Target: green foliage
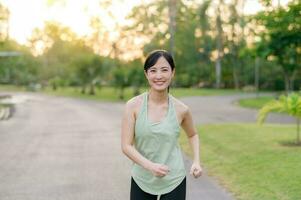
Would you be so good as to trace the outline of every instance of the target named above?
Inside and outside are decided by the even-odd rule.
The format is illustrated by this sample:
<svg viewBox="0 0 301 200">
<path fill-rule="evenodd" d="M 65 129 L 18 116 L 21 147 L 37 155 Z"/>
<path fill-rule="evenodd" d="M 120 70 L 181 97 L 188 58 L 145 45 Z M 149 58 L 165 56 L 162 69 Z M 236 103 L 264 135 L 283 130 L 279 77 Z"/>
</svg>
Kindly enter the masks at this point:
<svg viewBox="0 0 301 200">
<path fill-rule="evenodd" d="M 8 84 L 25 85 L 29 84 L 33 82 L 37 82 L 38 80 L 37 73 L 38 75 L 38 68 L 40 64 L 38 60 L 36 59 L 30 54 L 29 49 L 16 43 L 16 42 L 9 40 L 5 40 L 7 41 L 2 42 L 0 46 L 0 51 L 17 52 L 21 55 L 17 56 L 7 57 L 0 57 L 0 84 Z"/>
<path fill-rule="evenodd" d="M 248 108 L 260 109 L 261 108 L 266 104 L 275 98 L 272 96 L 260 96 L 262 97 L 252 98 L 244 98 L 239 100 L 238 102 L 240 106 Z"/>
<path fill-rule="evenodd" d="M 221 185 L 233 194 L 235 199 L 240 200 L 297 200 L 301 195 L 301 181 L 301 171 L 299 170 L 301 166 L 301 147 L 295 145 L 290 142 L 291 135 L 294 134 L 295 128 L 293 125 L 267 124 L 263 126 L 259 126 L 256 124 L 230 124 L 212 124 L 199 126 L 198 130 L 202 144 L 200 148 L 202 164 L 208 174 L 218 180 Z M 186 154 L 192 155 L 188 140 L 184 132 L 180 133 L 180 144 Z"/>
<path fill-rule="evenodd" d="M 293 93 L 288 96 L 282 95 L 279 98 L 279 100 L 273 100 L 269 102 L 260 109 L 258 116 L 258 121 L 259 123 L 263 123 L 265 120 L 268 114 L 269 113 L 273 111 L 282 113 L 286 113 L 294 117 L 301 118 L 301 98 L 297 93 Z"/>
<path fill-rule="evenodd" d="M 279 98 L 279 100 L 273 100 L 264 105 L 260 110 L 257 117 L 258 123 L 262 124 L 265 120 L 267 116 L 270 112 L 275 111 L 273 112 L 285 113 L 296 118 L 297 120 L 297 143 L 301 144 L 300 138 L 299 135 L 299 128 L 301 116 L 301 98 L 297 93 L 293 93 L 288 96 L 282 95 Z"/>
<path fill-rule="evenodd" d="M 300 16 L 301 9 L 301 5 L 300 1 L 293 1 L 288 4 L 288 9 L 282 7 L 268 11 L 259 12 L 255 18 L 258 24 L 265 26 L 266 30 L 261 36 L 262 40 L 258 45 L 258 50 L 260 55 L 270 56 L 270 58 L 275 60 L 283 69 L 286 86 L 287 91 L 291 90 L 293 86 L 291 85 L 294 80 L 297 71 L 301 69 L 301 50 L 300 52 L 301 44 L 301 14 Z"/>
<path fill-rule="evenodd" d="M 270 0 L 259 0 L 265 7 L 265 11 L 259 13 L 254 16 L 245 16 L 242 9 L 244 0 L 220 1 L 216 4 L 211 0 L 199 1 L 192 1 L 176 0 L 176 18 L 174 39 L 174 55 L 176 66 L 176 74 L 173 84 L 177 87 L 214 87 L 216 78 L 215 67 L 217 60 L 217 49 L 221 54 L 221 86 L 227 88 L 241 88 L 245 86 L 254 84 L 254 74 L 255 58 L 258 63 L 260 73 L 259 86 L 263 89 L 273 89 L 282 90 L 285 86 L 291 90 L 300 88 L 301 66 L 301 53 L 300 49 L 301 37 L 301 19 L 300 15 L 301 5 L 299 0 L 291 1 L 287 8 L 283 7 L 273 7 Z M 113 84 L 120 89 L 129 86 L 134 87 L 138 95 L 139 89 L 146 82 L 142 70 L 142 58 L 125 62 L 119 59 L 123 53 L 130 53 L 136 44 L 135 39 L 144 39 L 148 41 L 141 49 L 145 55 L 155 49 L 169 49 L 171 34 L 168 26 L 169 22 L 169 1 L 159 0 L 140 4 L 134 8 L 128 17 L 133 22 L 130 26 L 118 27 L 120 38 L 113 42 L 107 41 L 106 31 L 103 27 L 102 19 L 95 16 L 91 18 L 91 26 L 93 34 L 79 38 L 70 28 L 58 22 L 50 21 L 46 22 L 43 28 L 34 30 L 29 41 L 30 49 L 11 41 L 0 42 L 0 51 L 15 51 L 22 52 L 22 56 L 18 58 L 0 58 L 0 83 L 28 84 L 39 82 L 44 85 L 51 84 L 54 88 L 66 85 L 82 86 L 84 92 L 88 86 L 92 91 L 94 86 Z M 46 0 L 48 6 L 59 4 L 64 5 L 66 0 Z M 106 58 L 98 55 L 102 48 L 108 48 L 112 50 Z M 100 4 L 107 7 L 112 3 L 107 1 Z M 130 41 L 135 41 L 126 48 L 122 48 Z M 114 72 L 122 67 L 125 72 Z M 257 41 L 248 45 L 247 41 Z M 110 58 L 114 53 L 115 59 Z M 36 57 L 30 56 L 32 52 Z"/>
</svg>

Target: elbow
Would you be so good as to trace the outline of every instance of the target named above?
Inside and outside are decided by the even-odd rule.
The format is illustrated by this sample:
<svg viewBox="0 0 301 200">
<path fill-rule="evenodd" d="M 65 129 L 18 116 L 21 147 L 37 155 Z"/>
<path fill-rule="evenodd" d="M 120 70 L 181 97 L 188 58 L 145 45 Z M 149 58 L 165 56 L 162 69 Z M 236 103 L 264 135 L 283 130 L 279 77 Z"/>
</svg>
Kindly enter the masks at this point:
<svg viewBox="0 0 301 200">
<path fill-rule="evenodd" d="M 129 148 L 132 146 L 128 144 L 122 144 L 121 147 L 123 154 L 128 155 Z"/>
<path fill-rule="evenodd" d="M 187 137 L 190 139 L 194 138 L 198 138 L 198 136 L 197 132 L 195 132 Z"/>
<path fill-rule="evenodd" d="M 122 144 L 121 147 L 122 153 L 125 154 L 126 154 L 126 146 Z"/>
</svg>

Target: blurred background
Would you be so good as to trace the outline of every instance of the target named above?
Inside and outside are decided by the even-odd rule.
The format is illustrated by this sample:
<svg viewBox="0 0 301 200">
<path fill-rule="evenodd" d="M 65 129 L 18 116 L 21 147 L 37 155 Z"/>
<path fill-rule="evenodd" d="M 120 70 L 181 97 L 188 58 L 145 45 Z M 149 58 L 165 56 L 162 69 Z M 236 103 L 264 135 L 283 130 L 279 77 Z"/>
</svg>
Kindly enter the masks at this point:
<svg viewBox="0 0 301 200">
<path fill-rule="evenodd" d="M 253 200 L 301 200 L 301 138 L 300 134 L 301 112 L 301 0 L 98 0 L 0 0 L 0 179 L 0 199 L 63 199 L 85 199 L 122 200 L 129 196 L 130 161 L 120 151 L 120 123 L 125 101 L 148 89 L 143 70 L 143 63 L 148 53 L 155 49 L 167 49 L 174 57 L 177 71 L 169 91 L 190 107 L 201 140 L 200 155 L 205 174 L 199 180 L 193 180 L 188 175 L 188 200 L 211 200 L 230 199 Z M 181 129 L 179 142 L 184 153 L 186 168 L 190 168 L 192 153 L 186 136 Z M 261 124 L 267 119 L 268 124 Z"/>
<path fill-rule="evenodd" d="M 240 90 L 259 90 L 286 91 L 299 90 L 301 82 L 300 74 L 301 34 L 300 0 L 198 0 L 194 1 L 188 0 L 134 0 L 130 1 L 118 0 L 96 0 L 82 1 L 60 0 L 32 0 L 28 1 L 6 0 L 0 0 L 0 85 L 6 85 L 25 86 L 30 89 L 40 89 L 51 88 L 55 90 L 61 87 L 76 87 L 81 88 L 81 92 L 93 94 L 102 86 L 113 86 L 119 90 L 119 98 L 124 98 L 123 90 L 128 87 L 135 88 L 134 94 L 139 92 L 140 87 L 147 86 L 143 74 L 143 62 L 147 53 L 155 49 L 166 49 L 174 55 L 177 72 L 172 87 L 217 88 L 222 88 Z"/>
</svg>

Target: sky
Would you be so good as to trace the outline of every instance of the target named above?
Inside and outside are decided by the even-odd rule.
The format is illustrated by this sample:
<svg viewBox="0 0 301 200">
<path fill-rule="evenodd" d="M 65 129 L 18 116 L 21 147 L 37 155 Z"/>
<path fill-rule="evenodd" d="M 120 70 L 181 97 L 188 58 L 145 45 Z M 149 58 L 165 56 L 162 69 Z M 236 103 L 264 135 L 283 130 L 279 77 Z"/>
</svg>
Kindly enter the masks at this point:
<svg viewBox="0 0 301 200">
<path fill-rule="evenodd" d="M 37 27 L 43 27 L 44 21 L 51 20 L 59 21 L 63 24 L 68 26 L 79 35 L 84 35 L 90 33 L 89 21 L 92 16 L 100 16 L 106 28 L 111 31 L 114 31 L 115 21 L 104 12 L 100 12 L 99 4 L 100 0 L 89 0 L 85 1 L 81 0 L 63 0 L 62 3 L 55 3 L 51 5 L 48 5 L 47 0 L 0 0 L 1 3 L 8 8 L 10 12 L 9 27 L 10 37 L 24 45 L 31 34 L 33 29 Z M 124 1 L 125 3 L 118 4 L 113 4 L 112 8 L 112 12 L 117 19 L 118 23 L 123 24 L 127 23 L 125 17 L 130 11 L 133 6 L 138 4 L 140 0 L 133 0 L 129 1 Z"/>
<path fill-rule="evenodd" d="M 43 27 L 45 20 L 53 20 L 58 21 L 67 26 L 71 27 L 72 30 L 80 36 L 82 36 L 90 33 L 89 21 L 91 16 L 100 16 L 106 28 L 113 34 L 116 21 L 121 25 L 128 23 L 125 19 L 125 17 L 131 10 L 134 6 L 147 0 L 124 0 L 114 1 L 112 8 L 112 13 L 116 19 L 115 20 L 108 16 L 106 11 L 101 12 L 99 4 L 100 0 L 25 0 L 0 0 L 0 2 L 10 10 L 9 32 L 10 38 L 14 39 L 21 44 L 26 44 L 27 40 L 30 36 L 34 28 L 39 27 L 39 28 Z M 246 0 L 245 9 L 245 14 L 252 14 L 262 9 L 261 5 L 258 2 L 258 0 Z M 281 4 L 286 4 L 288 0 L 280 0 Z M 48 2 L 54 2 L 50 6 Z M 273 0 L 276 4 L 278 0 Z"/>
</svg>

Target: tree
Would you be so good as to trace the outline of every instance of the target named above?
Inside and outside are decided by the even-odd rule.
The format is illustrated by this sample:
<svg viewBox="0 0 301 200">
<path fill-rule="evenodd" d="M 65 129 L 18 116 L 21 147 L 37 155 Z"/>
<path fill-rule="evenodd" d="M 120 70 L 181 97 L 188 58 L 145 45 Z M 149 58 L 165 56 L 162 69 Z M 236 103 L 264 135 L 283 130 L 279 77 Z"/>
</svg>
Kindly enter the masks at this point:
<svg viewBox="0 0 301 200">
<path fill-rule="evenodd" d="M 301 98 L 297 93 L 293 93 L 288 96 L 282 95 L 279 98 L 279 100 L 273 100 L 262 107 L 259 112 L 257 116 L 257 120 L 259 124 L 262 124 L 265 120 L 268 114 L 273 111 L 282 113 L 286 113 L 290 115 L 291 116 L 295 117 L 297 126 L 297 131 L 296 144 L 301 145 L 300 136 L 300 130 L 301 110 Z"/>
<path fill-rule="evenodd" d="M 18 44 L 17 42 L 11 40 L 7 40 L 2 43 L 0 47 L 0 51 L 11 52 L 16 52 L 17 56 L 10 57 L 3 56 L 5 57 L 0 57 L 0 83 L 7 84 L 18 84 L 18 85 L 34 83 L 38 82 L 38 70 L 41 65 L 41 63 L 31 55 L 29 48 Z"/>
<path fill-rule="evenodd" d="M 89 94 L 91 95 L 95 95 L 95 86 L 96 84 L 101 82 L 103 71 L 103 65 L 99 56 L 91 54 L 83 54 L 79 56 L 72 63 L 74 71 L 72 72 L 76 75 L 74 76 L 78 81 L 79 83 L 82 87 L 82 93 L 86 93 L 86 89 L 88 86 L 89 90 Z"/>
<path fill-rule="evenodd" d="M 176 23 L 177 5 L 177 0 L 170 0 L 168 1 L 169 17 L 169 24 L 170 44 L 169 50 L 172 56 L 174 57 L 175 35 L 176 29 Z"/>
<path fill-rule="evenodd" d="M 269 52 L 267 58 L 276 62 L 282 67 L 285 83 L 285 88 L 287 93 L 294 88 L 294 80 L 298 71 L 301 67 L 301 50 L 300 52 L 301 44 L 301 14 L 300 16 L 301 9 L 301 5 L 300 1 L 294 1 L 288 4 L 288 8 L 279 7 L 270 11 L 260 12 L 256 17 L 257 22 L 265 27 L 265 32 L 261 33 L 262 42 L 267 46 Z"/>
<path fill-rule="evenodd" d="M 82 92 L 85 92 L 85 88 L 89 86 L 91 95 L 95 93 L 94 87 L 98 79 L 97 78 L 101 72 L 101 64 L 99 56 L 95 55 L 92 49 L 88 47 L 83 39 L 79 39 L 70 29 L 56 22 L 46 22 L 44 28 L 35 30 L 31 38 L 31 45 L 33 49 L 43 44 L 42 54 L 38 58 L 43 61 L 43 67 L 40 74 L 43 81 L 47 81 L 55 89 L 60 85 L 67 85 L 71 82 L 82 86 Z"/>
<path fill-rule="evenodd" d="M 9 16 L 10 14 L 9 10 L 0 3 L 0 41 L 1 43 L 9 39 Z"/>
<path fill-rule="evenodd" d="M 129 86 L 128 72 L 129 72 L 126 68 L 122 67 L 118 68 L 117 66 L 113 71 L 113 83 L 116 88 L 119 89 L 119 99 L 123 100 L 124 98 L 124 89 L 128 86 Z"/>
<path fill-rule="evenodd" d="M 216 47 L 217 55 L 215 68 L 216 72 L 216 88 L 220 88 L 221 86 L 221 79 L 222 67 L 221 62 L 223 54 L 223 32 L 221 14 L 221 5 L 223 5 L 223 0 L 219 0 L 219 1 L 216 6 L 216 43 Z"/>
<path fill-rule="evenodd" d="M 232 71 L 233 80 L 235 89 L 239 89 L 240 88 L 239 71 L 242 67 L 242 61 L 240 58 L 240 54 L 241 50 L 244 50 L 245 43 L 244 34 L 244 25 L 245 27 L 243 11 L 244 4 L 244 0 L 233 0 L 233 2 L 229 4 L 230 15 L 228 24 L 231 27 L 228 36 L 228 42 L 227 40 L 228 45 L 227 45 L 229 50 L 228 57 L 230 60 Z M 238 8 L 239 6 L 240 10 Z"/>
<path fill-rule="evenodd" d="M 140 87 L 145 83 L 145 79 L 143 71 L 142 64 L 140 59 L 135 59 L 137 60 L 132 61 L 127 64 L 127 68 L 129 69 L 128 75 L 129 85 L 131 85 L 134 89 L 133 97 L 140 94 Z"/>
<path fill-rule="evenodd" d="M 198 78 L 198 84 L 203 85 L 207 80 L 207 84 L 212 81 L 210 79 L 212 73 L 211 73 L 213 66 L 214 63 L 210 60 L 211 54 L 215 46 L 215 42 L 213 38 L 210 34 L 210 32 L 212 29 L 210 22 L 210 16 L 208 15 L 208 11 L 211 5 L 212 1 L 208 0 L 206 0 L 199 6 L 198 11 L 197 10 L 198 14 L 199 28 L 198 29 L 198 25 L 195 30 L 195 36 L 197 41 L 196 43 L 197 45 L 196 50 L 198 54 L 198 65 L 200 69 L 197 71 L 201 72 Z"/>
</svg>

